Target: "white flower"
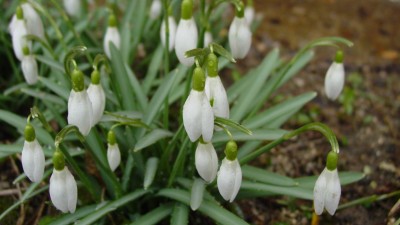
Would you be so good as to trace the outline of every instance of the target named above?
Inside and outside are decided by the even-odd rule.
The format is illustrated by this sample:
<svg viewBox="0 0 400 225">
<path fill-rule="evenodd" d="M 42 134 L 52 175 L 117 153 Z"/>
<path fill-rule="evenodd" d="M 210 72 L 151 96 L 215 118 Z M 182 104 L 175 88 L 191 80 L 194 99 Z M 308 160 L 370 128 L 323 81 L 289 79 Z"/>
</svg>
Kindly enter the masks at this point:
<svg viewBox="0 0 400 225">
<path fill-rule="evenodd" d="M 213 135 L 214 121 L 214 117 L 213 112 L 208 99 L 203 91 L 197 91 L 192 89 L 187 99 L 184 104 L 183 109 L 183 121 L 185 129 L 191 141 L 194 142 L 201 136 L 205 142 L 210 142 Z"/>
<path fill-rule="evenodd" d="M 60 171 L 54 169 L 52 175 L 50 179 L 49 189 L 50 195 L 51 200 L 55 207 L 65 213 L 69 211 L 70 213 L 74 213 L 76 208 L 77 200 L 77 186 L 76 182 L 74 178 L 66 166 L 64 169 Z"/>
<path fill-rule="evenodd" d="M 253 22 L 255 11 L 254 13 L 254 8 L 251 6 L 247 6 L 246 8 L 245 6 L 244 17 L 245 17 L 248 24 L 249 25 L 251 25 L 252 21 Z"/>
<path fill-rule="evenodd" d="M 86 91 L 85 90 L 78 92 L 71 90 L 68 102 L 68 124 L 72 124 L 78 127 L 80 132 L 84 135 L 88 135 L 93 124 L 93 117 L 92 104 Z"/>
<path fill-rule="evenodd" d="M 21 62 L 21 65 L 24 77 L 26 81 L 29 85 L 35 84 L 37 82 L 38 78 L 38 68 L 37 63 L 34 56 L 32 55 L 24 55 Z"/>
<path fill-rule="evenodd" d="M 106 54 L 110 59 L 111 57 L 110 46 L 110 42 L 112 42 L 116 47 L 118 50 L 120 47 L 120 34 L 117 27 L 113 26 L 109 26 L 106 31 L 106 34 L 105 34 L 103 46 L 104 46 L 104 50 Z"/>
<path fill-rule="evenodd" d="M 184 65 L 188 67 L 192 66 L 194 63 L 194 57 L 186 58 L 185 56 L 185 52 L 196 48 L 198 39 L 198 33 L 196 25 L 194 20 L 192 16 L 191 18 L 187 20 L 185 19 L 181 19 L 178 25 L 176 33 L 175 46 L 175 52 L 177 56 L 179 61 Z"/>
<path fill-rule="evenodd" d="M 173 16 L 169 16 L 168 18 L 169 36 L 169 51 L 172 51 L 174 48 L 175 42 L 175 38 L 177 26 L 175 20 Z M 161 25 L 160 34 L 161 41 L 164 47 L 166 44 L 166 38 L 165 31 L 166 27 L 165 25 L 165 21 L 163 21 Z"/>
<path fill-rule="evenodd" d="M 155 19 L 159 17 L 161 13 L 162 8 L 161 1 L 159 0 L 153 0 L 150 8 L 150 18 L 154 20 Z"/>
<path fill-rule="evenodd" d="M 104 91 L 101 85 L 102 84 L 95 84 L 91 83 L 88 88 L 87 91 L 88 96 L 92 105 L 93 119 L 92 123 L 93 122 L 92 126 L 93 126 L 98 123 L 103 115 L 105 107 L 105 103 L 106 99 Z"/>
<path fill-rule="evenodd" d="M 107 155 L 108 162 L 111 169 L 113 171 L 118 167 L 121 161 L 121 157 L 119 148 L 117 143 L 113 144 L 108 144 Z"/>
<path fill-rule="evenodd" d="M 212 43 L 213 40 L 212 35 L 210 31 L 206 31 L 204 35 L 204 40 L 203 47 L 208 47 L 209 44 Z"/>
<path fill-rule="evenodd" d="M 229 118 L 229 105 L 227 95 L 224 87 L 219 76 L 211 77 L 212 76 L 207 76 L 205 83 L 205 93 L 210 101 L 213 102 L 213 106 L 212 106 L 214 114 L 216 117 Z"/>
<path fill-rule="evenodd" d="M 16 19 L 14 26 L 13 24 L 12 34 L 11 32 L 12 36 L 13 49 L 16 56 L 21 61 L 24 55 L 23 52 L 23 46 L 27 46 L 30 51 L 31 49 L 31 41 L 28 41 L 25 36 L 29 34 L 27 28 L 25 21 L 22 19 Z"/>
<path fill-rule="evenodd" d="M 27 28 L 29 33 L 39 37 L 43 40 L 45 38 L 44 34 L 44 30 L 42 21 L 39 15 L 32 6 L 28 3 L 24 3 L 21 5 L 22 11 L 23 9 L 24 16 L 26 23 Z M 15 30 L 15 23 L 17 19 L 16 15 L 14 15 L 9 25 L 9 31 L 12 36 L 13 33 L 14 28 Z"/>
<path fill-rule="evenodd" d="M 226 158 L 225 157 L 222 161 L 220 169 L 218 173 L 217 183 L 219 192 L 224 199 L 231 202 L 234 200 L 240 188 L 242 180 L 242 173 L 240 165 L 237 159 L 231 161 Z"/>
<path fill-rule="evenodd" d="M 315 184 L 314 191 L 314 207 L 316 215 L 321 215 L 323 211 L 324 207 L 328 212 L 329 214 L 333 215 L 337 208 L 339 203 L 341 192 L 340 180 L 339 179 L 337 169 L 331 171 L 325 168 L 318 178 Z"/>
<path fill-rule="evenodd" d="M 217 173 L 218 167 L 218 158 L 215 150 L 212 144 L 211 143 L 207 143 L 203 144 L 204 143 L 199 142 L 195 152 L 195 162 L 196 168 L 199 174 L 207 183 L 211 183 L 215 178 Z"/>
<path fill-rule="evenodd" d="M 45 163 L 45 157 L 41 146 L 35 138 L 32 142 L 26 141 L 24 143 L 21 159 L 24 172 L 27 176 L 32 182 L 40 182 L 42 178 L 44 173 Z"/>
<path fill-rule="evenodd" d="M 340 94 L 343 88 L 344 84 L 344 77 L 345 75 L 343 63 L 341 63 L 333 62 L 329 68 L 326 74 L 325 81 L 325 92 L 327 96 L 330 100 L 335 100 Z"/>
<path fill-rule="evenodd" d="M 81 1 L 79 0 L 63 0 L 64 6 L 65 9 L 70 16 L 78 17 L 80 15 L 81 11 Z"/>
<path fill-rule="evenodd" d="M 250 48 L 251 44 L 251 32 L 247 22 L 245 18 L 243 17 L 244 18 L 235 17 L 229 29 L 229 43 L 231 51 L 232 54 L 234 58 L 238 58 L 240 59 L 244 58 L 247 54 Z"/>
</svg>

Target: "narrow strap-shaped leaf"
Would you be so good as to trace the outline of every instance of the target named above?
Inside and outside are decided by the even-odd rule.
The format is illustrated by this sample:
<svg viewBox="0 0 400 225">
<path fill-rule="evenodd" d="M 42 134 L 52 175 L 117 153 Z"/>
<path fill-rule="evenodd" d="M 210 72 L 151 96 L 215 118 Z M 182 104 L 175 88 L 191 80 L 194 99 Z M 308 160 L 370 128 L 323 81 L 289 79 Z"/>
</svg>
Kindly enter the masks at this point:
<svg viewBox="0 0 400 225">
<path fill-rule="evenodd" d="M 287 131 L 280 129 L 258 129 L 252 131 L 252 135 L 249 135 L 242 132 L 236 131 L 231 132 L 232 135 L 235 141 L 240 141 L 259 140 L 263 141 L 268 140 L 274 140 L 279 138 L 283 135 L 287 133 Z M 226 142 L 230 140 L 229 136 L 222 132 L 217 132 L 213 137 L 213 142 Z"/>
<path fill-rule="evenodd" d="M 197 210 L 200 206 L 203 201 L 203 196 L 205 187 L 205 183 L 202 179 L 198 178 L 196 178 L 193 183 L 191 190 L 191 193 L 190 206 L 192 210 Z"/>
<path fill-rule="evenodd" d="M 141 85 L 137 79 L 136 76 L 126 63 L 125 66 L 125 70 L 127 71 L 127 75 L 129 79 L 130 83 L 133 88 L 133 92 L 135 93 L 136 100 L 137 99 L 140 106 L 143 110 L 147 108 L 148 104 L 148 100 L 143 90 Z"/>
<path fill-rule="evenodd" d="M 188 223 L 189 211 L 189 207 L 186 205 L 179 202 L 177 202 L 174 207 L 171 218 L 171 220 L 170 224 L 173 225 L 187 225 Z"/>
<path fill-rule="evenodd" d="M 298 182 L 297 182 L 291 178 L 275 173 L 271 172 L 267 170 L 247 165 L 246 165 L 242 167 L 242 169 L 243 177 L 249 180 L 279 186 L 293 186 L 291 187 L 298 185 Z"/>
<path fill-rule="evenodd" d="M 60 85 L 53 81 L 48 78 L 40 76 L 39 75 L 39 79 L 41 83 L 42 83 L 48 88 L 59 96 L 65 100 L 68 100 L 70 94 L 70 90 L 67 89 L 64 85 Z"/>
<path fill-rule="evenodd" d="M 131 224 L 132 225 L 139 225 L 137 224 L 144 225 L 152 225 L 157 224 L 162 220 L 172 213 L 172 209 L 173 209 L 171 204 L 165 204 L 167 205 L 163 205 L 149 212 L 142 216 Z"/>
<path fill-rule="evenodd" d="M 147 160 L 146 165 L 144 177 L 144 183 L 143 185 L 145 190 L 147 190 L 149 188 L 153 181 L 155 177 L 157 171 L 159 159 L 155 157 L 152 157 Z"/>
<path fill-rule="evenodd" d="M 312 200 L 313 198 L 313 190 L 311 189 L 306 188 L 302 187 L 289 187 L 272 185 L 268 184 L 260 183 L 249 181 L 243 181 L 241 185 L 241 190 L 254 192 L 258 192 L 261 194 L 265 193 L 267 196 L 272 194 L 279 195 L 289 196 L 303 199 Z M 238 195 L 239 197 L 240 195 L 240 191 Z"/>
<path fill-rule="evenodd" d="M 163 48 L 162 44 L 159 44 L 159 45 L 152 56 L 150 64 L 149 64 L 147 72 L 143 82 L 143 90 L 145 94 L 148 94 L 151 88 L 156 77 L 156 76 L 161 64 L 163 56 Z"/>
<path fill-rule="evenodd" d="M 155 129 L 141 138 L 139 139 L 135 146 L 134 151 L 135 152 L 139 151 L 157 142 L 158 141 L 167 137 L 171 137 L 173 134 L 169 131 L 161 129 Z"/>
</svg>

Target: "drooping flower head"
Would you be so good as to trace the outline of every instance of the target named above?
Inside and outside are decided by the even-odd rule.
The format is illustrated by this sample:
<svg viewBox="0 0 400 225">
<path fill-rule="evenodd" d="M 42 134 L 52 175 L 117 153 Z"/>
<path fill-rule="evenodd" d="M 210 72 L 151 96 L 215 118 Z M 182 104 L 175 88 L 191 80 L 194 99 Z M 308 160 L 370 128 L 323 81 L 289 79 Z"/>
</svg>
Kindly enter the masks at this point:
<svg viewBox="0 0 400 225">
<path fill-rule="evenodd" d="M 337 51 L 336 55 L 335 60 L 331 65 L 328 70 L 326 74 L 325 81 L 325 92 L 327 96 L 330 100 L 336 100 L 340 94 L 343 88 L 345 79 L 345 73 L 343 63 L 343 52 L 341 51 Z"/>
<path fill-rule="evenodd" d="M 41 182 L 44 172 L 45 164 L 45 157 L 41 146 L 36 139 L 35 131 L 32 125 L 27 124 L 24 131 L 25 139 L 21 157 L 22 165 L 24 172 L 27 176 L 32 182 Z"/>
<path fill-rule="evenodd" d="M 79 17 L 81 14 L 82 7 L 82 3 L 81 0 L 63 0 L 64 6 L 65 9 L 68 15 L 75 17 Z"/>
<path fill-rule="evenodd" d="M 254 17 L 255 12 L 254 11 L 253 0 L 248 0 L 247 3 L 247 4 L 245 8 L 244 15 L 248 24 L 249 24 L 249 26 L 252 24 Z"/>
<path fill-rule="evenodd" d="M 330 215 L 334 215 L 339 203 L 341 194 L 341 187 L 337 169 L 338 154 L 332 151 L 328 154 L 326 167 L 323 171 L 318 178 L 315 184 L 314 191 L 314 210 L 317 215 L 321 215 L 325 207 Z"/>
<path fill-rule="evenodd" d="M 162 5 L 160 0 L 153 0 L 150 8 L 150 18 L 154 20 L 158 18 L 160 16 L 162 9 Z"/>
<path fill-rule="evenodd" d="M 175 45 L 175 39 L 177 27 L 175 20 L 171 13 L 172 13 L 170 9 L 169 12 L 169 14 L 167 22 L 168 24 L 168 45 L 169 51 L 172 51 L 174 49 Z M 166 46 L 166 24 L 164 20 L 161 25 L 160 32 L 160 38 L 163 45 L 164 46 Z"/>
<path fill-rule="evenodd" d="M 111 59 L 111 56 L 110 43 L 113 43 L 118 50 L 120 47 L 120 34 L 117 27 L 117 20 L 114 14 L 111 14 L 109 17 L 108 22 L 108 26 L 105 34 L 104 39 L 103 47 L 107 57 Z"/>
<path fill-rule="evenodd" d="M 251 44 L 251 35 L 252 35 L 248 24 L 244 16 L 244 11 L 243 4 L 240 8 L 236 8 L 236 15 L 230 26 L 229 31 L 229 44 L 231 51 L 232 54 L 234 58 L 242 59 L 246 56 L 249 51 Z"/>
<path fill-rule="evenodd" d="M 231 202 L 235 199 L 237 195 L 241 185 L 242 179 L 242 173 L 240 165 L 237 159 L 237 144 L 233 141 L 229 141 L 226 146 L 225 151 L 226 156 L 222 161 L 218 174 L 217 183 L 219 192 L 224 199 Z"/>
<path fill-rule="evenodd" d="M 25 36 L 29 34 L 24 17 L 24 12 L 22 8 L 23 7 L 18 6 L 16 10 L 16 20 L 13 25 L 13 27 L 10 31 L 12 36 L 12 39 L 13 49 L 16 56 L 21 61 L 24 55 L 23 52 L 23 48 L 26 46 L 29 50 L 30 53 L 31 49 L 31 41 L 27 40 Z"/>
<path fill-rule="evenodd" d="M 212 144 L 213 143 L 206 143 L 204 142 L 200 139 L 197 146 L 195 153 L 195 164 L 197 171 L 202 178 L 208 183 L 211 183 L 215 178 L 217 174 L 218 166 L 218 158 L 215 150 Z"/>
<path fill-rule="evenodd" d="M 113 172 L 118 167 L 121 161 L 121 156 L 117 141 L 116 140 L 115 134 L 111 129 L 108 133 L 107 140 L 108 140 L 107 157 L 108 162 L 111 169 Z"/>
<path fill-rule="evenodd" d="M 26 46 L 24 46 L 23 49 L 23 56 L 21 61 L 21 65 L 24 77 L 27 83 L 27 84 L 32 85 L 36 83 L 38 79 L 38 68 L 37 63 L 35 57 L 31 54 L 29 48 Z"/>
<path fill-rule="evenodd" d="M 26 24 L 28 31 L 28 33 L 36 36 L 44 40 L 45 38 L 44 33 L 44 29 L 42 21 L 39 15 L 29 2 L 25 2 L 20 5 L 23 11 Z M 9 31 L 12 36 L 15 28 L 15 24 L 17 20 L 17 15 L 14 15 L 9 25 Z"/>
<path fill-rule="evenodd" d="M 184 104 L 183 109 L 183 121 L 185 129 L 191 141 L 194 142 L 201 137 L 203 138 L 204 142 L 210 142 L 213 135 L 214 121 L 214 117 L 212 109 L 209 101 L 205 93 L 204 94 L 205 76 L 203 71 L 200 67 L 196 67 L 193 73 L 193 78 L 192 89 L 187 99 Z"/>
<path fill-rule="evenodd" d="M 100 73 L 98 70 L 94 70 L 91 75 L 91 83 L 88 88 L 87 91 L 88 96 L 92 104 L 93 119 L 93 123 L 92 126 L 96 125 L 100 120 L 103 115 L 104 112 L 106 99 L 104 91 L 100 82 Z"/>
<path fill-rule="evenodd" d="M 190 50 L 196 48 L 198 39 L 198 33 L 196 24 L 192 15 L 193 7 L 193 0 L 182 0 L 182 8 L 181 19 L 179 22 L 176 33 L 175 46 L 175 52 L 179 61 L 184 65 L 188 67 L 192 66 L 194 63 L 194 57 L 188 58 L 185 57 L 185 52 Z"/>
</svg>

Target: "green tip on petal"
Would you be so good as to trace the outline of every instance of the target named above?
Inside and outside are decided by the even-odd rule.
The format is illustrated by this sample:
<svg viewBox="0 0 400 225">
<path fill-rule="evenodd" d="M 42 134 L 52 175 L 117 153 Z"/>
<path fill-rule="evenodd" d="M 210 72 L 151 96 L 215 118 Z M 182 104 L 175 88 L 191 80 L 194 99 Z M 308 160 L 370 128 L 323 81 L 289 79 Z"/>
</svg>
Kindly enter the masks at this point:
<svg viewBox="0 0 400 225">
<path fill-rule="evenodd" d="M 173 16 L 173 10 L 171 4 L 168 8 L 168 16 Z"/>
<path fill-rule="evenodd" d="M 335 58 L 335 62 L 338 63 L 343 63 L 344 55 L 343 51 L 339 50 L 336 52 Z"/>
<path fill-rule="evenodd" d="M 24 131 L 24 136 L 26 141 L 30 142 L 34 141 L 36 137 L 35 132 L 35 131 L 32 125 L 28 124 L 27 124 Z"/>
<path fill-rule="evenodd" d="M 328 170 L 332 171 L 336 169 L 337 167 L 338 157 L 338 153 L 334 152 L 335 151 L 331 151 L 328 153 L 326 166 Z"/>
<path fill-rule="evenodd" d="M 232 141 L 229 141 L 226 145 L 225 151 L 224 152 L 226 156 L 227 159 L 231 161 L 235 160 L 237 157 L 237 145 L 235 141 L 231 140 Z"/>
<path fill-rule="evenodd" d="M 203 71 L 202 68 L 198 67 L 197 66 L 194 70 L 193 75 L 193 79 L 192 88 L 197 91 L 203 91 L 205 86 L 205 76 Z"/>
<path fill-rule="evenodd" d="M 207 58 L 207 66 L 208 76 L 212 77 L 216 77 L 218 74 L 218 60 L 217 56 L 213 53 L 210 53 Z"/>
<path fill-rule="evenodd" d="M 108 133 L 107 138 L 107 140 L 110 145 L 114 145 L 116 143 L 116 139 L 115 134 L 113 131 L 114 130 L 110 130 Z"/>
<path fill-rule="evenodd" d="M 98 70 L 94 70 L 91 74 L 91 83 L 97 85 L 100 83 L 100 72 Z"/>
<path fill-rule="evenodd" d="M 55 169 L 59 171 L 63 170 L 65 166 L 65 159 L 63 153 L 57 148 L 53 155 L 53 164 Z"/>
<path fill-rule="evenodd" d="M 181 6 L 181 18 L 187 20 L 191 18 L 192 18 L 193 10 L 193 1 L 191 0 L 183 0 Z"/>
<path fill-rule="evenodd" d="M 23 11 L 21 6 L 18 6 L 16 9 L 16 15 L 17 19 L 21 20 L 25 18 L 24 17 Z"/>
<path fill-rule="evenodd" d="M 237 6 L 236 4 L 236 16 L 239 18 L 243 18 L 244 16 L 244 5 L 242 1 L 240 1 L 240 4 L 239 2 Z"/>
<path fill-rule="evenodd" d="M 71 77 L 73 90 L 77 92 L 80 92 L 84 90 L 84 77 L 83 73 L 79 70 L 74 70 L 72 73 Z"/>
<path fill-rule="evenodd" d="M 117 20 L 114 14 L 111 14 L 108 19 L 108 26 L 111 27 L 116 27 L 117 25 Z"/>
<path fill-rule="evenodd" d="M 30 50 L 28 46 L 25 45 L 22 50 L 23 50 L 23 54 L 26 56 L 30 54 Z"/>
</svg>

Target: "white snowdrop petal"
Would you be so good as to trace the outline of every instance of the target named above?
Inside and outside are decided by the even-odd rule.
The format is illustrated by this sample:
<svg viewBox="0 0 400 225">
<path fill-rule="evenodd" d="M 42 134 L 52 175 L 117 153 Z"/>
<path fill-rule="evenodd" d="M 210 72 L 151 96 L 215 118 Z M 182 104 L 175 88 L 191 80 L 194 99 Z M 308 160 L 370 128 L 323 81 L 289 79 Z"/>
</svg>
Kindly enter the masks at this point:
<svg viewBox="0 0 400 225">
<path fill-rule="evenodd" d="M 232 162 L 225 158 L 222 161 L 219 172 L 218 171 L 217 184 L 219 192 L 223 198 L 227 201 L 230 201 L 231 198 L 234 190 L 235 182 L 236 179 L 235 174 L 235 168 L 232 167 Z"/>
<path fill-rule="evenodd" d="M 45 38 L 44 33 L 44 29 L 42 21 L 39 15 L 32 6 L 28 3 L 23 3 L 21 6 L 23 10 L 24 16 L 24 17 L 26 20 L 28 32 L 32 34 L 39 37 L 39 38 L 43 39 Z"/>
<path fill-rule="evenodd" d="M 79 0 L 63 0 L 64 6 L 65 9 L 70 16 L 78 17 L 80 15 L 81 11 L 81 1 Z"/>
<path fill-rule="evenodd" d="M 74 125 L 78 127 L 80 132 L 84 135 L 88 135 L 92 126 L 93 115 L 92 108 L 92 103 L 91 103 L 87 93 L 86 90 L 80 92 L 76 92 L 72 89 L 71 91 L 68 103 L 68 124 L 70 124 Z"/>
<path fill-rule="evenodd" d="M 343 88 L 344 84 L 344 75 L 345 77 L 344 67 L 342 63 L 339 63 L 333 62 L 329 68 L 326 75 L 325 80 L 325 90 L 327 97 L 331 100 L 335 100 L 340 94 Z"/>
<path fill-rule="evenodd" d="M 314 192 L 314 208 L 315 212 L 317 215 L 321 215 L 324 209 L 325 199 L 326 188 L 327 182 L 327 169 L 325 168 L 318 178 L 315 184 L 313 194 Z"/>
<path fill-rule="evenodd" d="M 194 57 L 186 58 L 185 56 L 185 52 L 190 50 L 196 48 L 198 39 L 198 33 L 196 25 L 194 20 L 193 17 L 192 18 L 187 20 L 183 19 L 181 19 L 178 25 L 175 38 L 175 52 L 179 61 L 184 65 L 188 67 L 192 66 L 194 62 Z"/>
<path fill-rule="evenodd" d="M 27 83 L 27 84 L 32 85 L 36 83 L 38 79 L 38 68 L 36 60 L 34 56 L 32 55 L 24 55 L 22 58 L 21 65 L 24 77 Z"/>
<path fill-rule="evenodd" d="M 209 101 L 204 92 L 202 92 L 202 100 L 201 117 L 201 121 L 202 137 L 205 142 L 210 142 L 213 136 L 214 126 L 214 114 Z"/>
<path fill-rule="evenodd" d="M 233 169 L 235 172 L 235 182 L 234 184 L 232 193 L 230 198 L 230 202 L 232 202 L 235 198 L 238 193 L 239 190 L 241 185 L 242 179 L 242 173 L 240 165 L 237 159 L 231 162 L 232 164 Z"/>
<path fill-rule="evenodd" d="M 117 28 L 118 27 L 108 27 L 105 34 L 103 46 L 106 54 L 110 59 L 111 57 L 110 42 L 112 42 L 119 50 L 121 41 L 120 38 L 120 34 Z"/>
<path fill-rule="evenodd" d="M 150 8 L 150 18 L 154 20 L 155 19 L 159 17 L 161 13 L 162 8 L 161 1 L 159 0 L 153 0 L 153 1 Z"/>
<path fill-rule="evenodd" d="M 73 176 L 70 172 L 66 166 L 64 169 L 66 174 L 65 179 L 66 192 L 67 198 L 68 211 L 71 213 L 74 213 L 76 208 L 77 200 L 77 185 L 75 180 Z"/>
<path fill-rule="evenodd" d="M 174 48 L 175 42 L 175 38 L 177 26 L 174 18 L 172 17 L 174 16 L 170 16 L 168 17 L 169 35 L 169 51 L 172 51 Z M 164 47 L 166 42 L 165 28 L 166 30 L 165 21 L 163 21 L 161 25 L 160 34 L 160 38 L 163 45 Z"/>
<path fill-rule="evenodd" d="M 205 92 L 208 98 L 209 99 L 213 99 L 213 106 L 212 106 L 214 114 L 216 117 L 229 118 L 229 104 L 225 88 L 224 87 L 219 76 L 215 76 L 217 77 L 207 77 L 206 79 L 205 88 Z"/>
<path fill-rule="evenodd" d="M 202 107 L 203 93 L 192 89 L 187 99 L 184 104 L 183 109 L 183 121 L 185 129 L 191 141 L 194 142 L 201 136 L 202 132 L 201 124 L 202 118 L 202 111 L 201 113 Z"/>
<path fill-rule="evenodd" d="M 199 174 L 207 183 L 211 183 L 215 178 L 217 173 L 218 161 L 215 149 L 211 143 L 207 143 L 205 144 L 199 143 L 196 149 L 195 154 L 195 162 L 196 168 Z"/>
<path fill-rule="evenodd" d="M 203 47 L 208 47 L 209 44 L 212 43 L 213 40 L 212 35 L 210 31 L 206 31 L 204 35 L 204 38 Z"/>
<path fill-rule="evenodd" d="M 35 180 L 34 179 L 34 148 L 35 143 L 34 142 L 30 142 L 26 141 L 25 140 L 21 156 L 22 167 L 23 167 L 24 172 L 31 181 Z"/>
<path fill-rule="evenodd" d="M 229 43 L 231 51 L 232 54 L 234 58 L 238 58 L 240 59 L 244 58 L 247 54 L 250 48 L 251 44 L 251 32 L 245 18 L 241 18 L 235 17 L 229 29 Z"/>
<path fill-rule="evenodd" d="M 17 19 L 16 15 L 15 14 L 13 15 L 8 27 L 8 30 L 11 35 L 13 35 L 13 31 L 15 30 L 15 27 Z"/>
<path fill-rule="evenodd" d="M 108 162 L 110 167 L 112 171 L 116 171 L 115 170 L 119 165 L 121 161 L 121 156 L 120 151 L 117 143 L 112 145 L 108 144 L 107 155 Z"/>
<path fill-rule="evenodd" d="M 249 6 L 247 6 L 246 8 L 245 6 L 244 16 L 248 24 L 251 25 L 252 21 L 253 21 L 255 12 L 254 13 L 254 8 Z"/>
<path fill-rule="evenodd" d="M 21 20 L 17 19 L 14 25 L 14 27 L 12 33 L 12 39 L 13 49 L 16 56 L 19 60 L 22 60 L 24 54 L 23 53 L 23 47 L 26 46 L 31 50 L 31 41 L 28 41 L 25 36 L 29 34 L 25 23 L 24 20 Z"/>
<path fill-rule="evenodd" d="M 330 178 L 327 183 L 325 199 L 325 207 L 328 212 L 330 215 L 334 215 L 339 203 L 341 194 L 341 188 L 340 181 L 338 175 L 337 169 L 333 170 L 335 171 L 329 171 L 331 174 Z"/>
<path fill-rule="evenodd" d="M 39 182 L 42 180 L 44 172 L 45 162 L 45 157 L 41 146 L 36 139 L 32 142 L 34 142 L 34 159 L 33 180 L 31 181 L 35 182 Z"/>
<path fill-rule="evenodd" d="M 105 107 L 105 103 L 106 99 L 104 91 L 101 85 L 99 84 L 90 84 L 87 90 L 88 95 L 90 100 L 92 104 L 93 120 L 93 126 L 97 124 L 100 120 L 103 115 Z"/>
<path fill-rule="evenodd" d="M 61 211 L 65 213 L 68 212 L 68 197 L 66 191 L 66 174 L 65 169 L 61 171 L 56 171 L 58 170 L 54 169 L 52 175 L 50 179 L 49 190 L 51 200 L 54 206 Z"/>
</svg>

